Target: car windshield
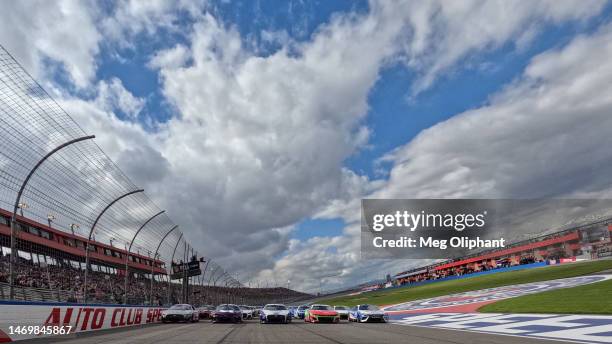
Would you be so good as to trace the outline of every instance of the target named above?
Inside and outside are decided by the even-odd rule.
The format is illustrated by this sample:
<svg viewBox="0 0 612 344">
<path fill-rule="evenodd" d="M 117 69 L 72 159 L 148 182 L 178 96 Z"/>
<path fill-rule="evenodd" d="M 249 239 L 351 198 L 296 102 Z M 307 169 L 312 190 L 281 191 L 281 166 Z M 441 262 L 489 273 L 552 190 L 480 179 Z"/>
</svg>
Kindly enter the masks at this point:
<svg viewBox="0 0 612 344">
<path fill-rule="evenodd" d="M 179 304 L 180 305 L 174 305 L 169 309 L 172 310 L 191 310 L 191 306 L 187 305 L 183 305 Z"/>
<path fill-rule="evenodd" d="M 346 310 L 347 308 L 343 306 L 335 306 L 335 310 Z"/>
<path fill-rule="evenodd" d="M 263 308 L 266 310 L 286 310 L 287 308 L 283 305 L 267 305 Z"/>
<path fill-rule="evenodd" d="M 331 307 L 326 305 L 314 305 L 310 308 L 313 310 L 331 310 Z"/>
<path fill-rule="evenodd" d="M 373 305 L 361 305 L 360 307 L 359 305 L 359 310 L 368 310 L 372 311 L 379 310 L 378 307 L 377 307 Z"/>
<path fill-rule="evenodd" d="M 225 304 L 223 305 L 219 305 L 217 308 L 218 311 L 230 311 L 235 309 L 229 305 Z"/>
</svg>

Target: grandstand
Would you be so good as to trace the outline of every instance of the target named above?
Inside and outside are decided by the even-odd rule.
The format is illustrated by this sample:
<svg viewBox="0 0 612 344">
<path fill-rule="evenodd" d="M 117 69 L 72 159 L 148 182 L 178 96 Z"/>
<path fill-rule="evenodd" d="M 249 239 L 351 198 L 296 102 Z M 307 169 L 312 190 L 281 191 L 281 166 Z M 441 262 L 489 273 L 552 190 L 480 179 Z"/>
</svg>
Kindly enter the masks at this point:
<svg viewBox="0 0 612 344">
<path fill-rule="evenodd" d="M 612 244 L 611 240 L 612 218 L 597 221 L 550 233 L 527 240 L 516 242 L 501 249 L 486 250 L 478 252 L 472 255 L 416 268 L 401 272 L 394 275 L 394 285 L 405 285 L 418 282 L 441 279 L 453 276 L 459 276 L 498 269 L 543 262 L 550 264 L 554 264 L 580 260 L 596 259 L 612 256 Z"/>
</svg>

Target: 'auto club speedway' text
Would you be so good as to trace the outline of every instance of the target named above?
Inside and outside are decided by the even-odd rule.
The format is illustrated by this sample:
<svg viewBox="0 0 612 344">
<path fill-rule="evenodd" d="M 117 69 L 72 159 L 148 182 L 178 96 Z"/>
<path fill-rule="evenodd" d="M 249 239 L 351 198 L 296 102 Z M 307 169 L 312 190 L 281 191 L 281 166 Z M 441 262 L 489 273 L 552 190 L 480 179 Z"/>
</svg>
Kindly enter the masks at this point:
<svg viewBox="0 0 612 344">
<path fill-rule="evenodd" d="M 111 310 L 107 307 L 67 307 L 62 310 L 63 307 L 54 307 L 43 325 L 48 326 L 60 326 L 73 325 L 73 332 L 95 330 L 107 328 L 113 328 L 137 325 L 153 323 L 161 321 L 161 308 L 146 308 L 146 317 L 143 318 L 144 308 L 115 308 Z"/>
</svg>

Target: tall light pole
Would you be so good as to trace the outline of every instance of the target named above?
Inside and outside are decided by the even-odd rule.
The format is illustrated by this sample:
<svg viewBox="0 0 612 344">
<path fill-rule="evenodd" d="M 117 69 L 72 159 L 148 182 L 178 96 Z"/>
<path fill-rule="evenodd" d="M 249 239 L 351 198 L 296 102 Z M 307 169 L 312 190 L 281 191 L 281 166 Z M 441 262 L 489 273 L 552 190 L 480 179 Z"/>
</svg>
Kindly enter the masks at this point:
<svg viewBox="0 0 612 344">
<path fill-rule="evenodd" d="M 128 271 L 129 273 L 129 267 L 128 263 L 131 249 L 135 240 L 138 235 L 146 226 L 149 223 L 155 218 L 161 214 L 165 213 L 165 210 L 159 212 L 152 216 L 143 223 L 138 229 L 135 233 L 127 249 L 125 263 L 125 273 L 124 286 L 125 290 L 124 297 L 124 304 L 127 304 L 127 291 L 129 276 Z M 150 257 L 150 252 L 149 255 Z"/>
</svg>

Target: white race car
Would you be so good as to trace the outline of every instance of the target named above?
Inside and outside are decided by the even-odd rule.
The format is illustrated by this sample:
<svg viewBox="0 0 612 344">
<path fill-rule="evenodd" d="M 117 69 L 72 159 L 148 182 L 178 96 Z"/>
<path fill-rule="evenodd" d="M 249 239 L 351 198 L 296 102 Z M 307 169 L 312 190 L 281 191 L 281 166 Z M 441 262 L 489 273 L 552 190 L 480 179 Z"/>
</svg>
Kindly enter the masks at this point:
<svg viewBox="0 0 612 344">
<path fill-rule="evenodd" d="M 250 306 L 241 305 L 239 306 L 242 312 L 242 316 L 243 320 L 251 320 L 253 316 L 253 311 Z"/>
<path fill-rule="evenodd" d="M 360 322 L 388 322 L 388 314 L 381 310 L 377 306 L 366 304 L 362 304 L 351 308 L 349 315 L 349 321 Z"/>
<path fill-rule="evenodd" d="M 289 310 L 285 305 L 279 304 L 266 304 L 260 312 L 260 323 L 284 323 L 286 324 L 291 322 L 292 318 L 289 312 Z"/>
<path fill-rule="evenodd" d="M 163 323 L 172 322 L 199 322 L 199 314 L 198 310 L 191 305 L 187 304 L 176 304 L 168 309 L 161 312 L 162 321 Z"/>
<path fill-rule="evenodd" d="M 338 314 L 340 318 L 340 320 L 348 320 L 349 316 L 349 308 L 345 306 L 334 306 L 334 309 Z"/>
</svg>

